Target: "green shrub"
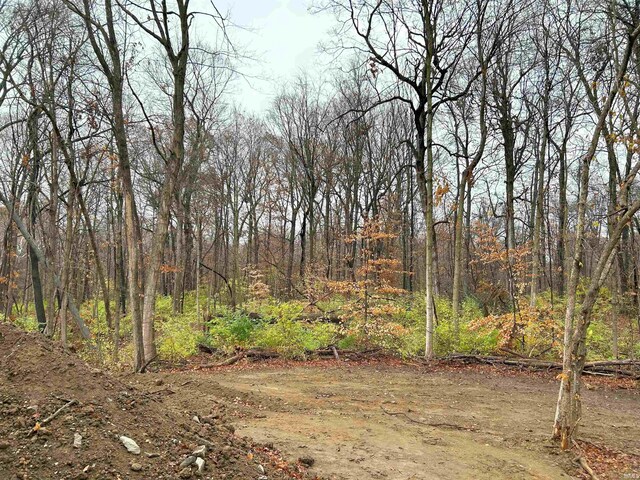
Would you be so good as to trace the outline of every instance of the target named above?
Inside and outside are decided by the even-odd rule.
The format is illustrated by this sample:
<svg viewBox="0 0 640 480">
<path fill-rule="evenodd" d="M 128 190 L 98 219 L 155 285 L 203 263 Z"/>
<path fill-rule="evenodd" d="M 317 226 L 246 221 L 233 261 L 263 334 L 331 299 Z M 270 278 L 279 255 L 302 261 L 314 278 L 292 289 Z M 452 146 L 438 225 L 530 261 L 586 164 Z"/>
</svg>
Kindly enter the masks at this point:
<svg viewBox="0 0 640 480">
<path fill-rule="evenodd" d="M 307 352 L 327 347 L 337 342 L 339 334 L 339 328 L 333 324 L 322 323 L 308 324 L 298 319 L 303 312 L 303 305 L 298 302 L 285 302 L 281 303 L 271 303 L 262 309 L 262 314 L 268 319 L 270 323 L 263 323 L 260 329 L 255 330 L 254 346 L 274 350 L 286 358 L 305 358 Z"/>
<path fill-rule="evenodd" d="M 346 335 L 337 342 L 337 347 L 340 349 L 348 350 L 350 349 L 354 349 L 357 345 L 357 337 L 354 335 Z"/>
<path fill-rule="evenodd" d="M 247 347 L 251 346 L 255 330 L 258 328 L 261 322 L 251 318 L 244 312 L 238 311 L 224 311 L 207 323 L 207 328 L 206 343 L 213 347 L 226 351 L 232 351 L 236 346 Z"/>
<path fill-rule="evenodd" d="M 338 341 L 339 335 L 339 328 L 337 325 L 329 323 L 316 323 L 308 327 L 308 330 L 310 338 L 306 343 L 306 348 L 309 350 L 315 350 L 325 348 L 331 345 L 335 345 Z"/>
<path fill-rule="evenodd" d="M 158 354 L 160 358 L 172 361 L 178 361 L 184 359 L 197 353 L 197 347 L 200 340 L 200 336 L 197 332 L 197 320 L 194 313 L 186 313 L 179 315 L 171 315 L 156 322 L 158 335 L 157 346 Z"/>
<path fill-rule="evenodd" d="M 14 321 L 15 325 L 27 331 L 32 332 L 38 331 L 39 327 L 35 313 L 31 313 L 27 311 L 22 314 L 17 316 Z"/>
</svg>

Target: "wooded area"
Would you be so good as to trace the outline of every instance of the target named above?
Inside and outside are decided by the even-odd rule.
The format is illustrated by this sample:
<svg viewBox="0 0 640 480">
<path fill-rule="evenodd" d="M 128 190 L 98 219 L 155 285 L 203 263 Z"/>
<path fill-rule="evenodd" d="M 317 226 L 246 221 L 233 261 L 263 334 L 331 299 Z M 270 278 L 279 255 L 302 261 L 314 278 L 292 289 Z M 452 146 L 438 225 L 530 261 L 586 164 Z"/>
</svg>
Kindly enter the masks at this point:
<svg viewBox="0 0 640 480">
<path fill-rule="evenodd" d="M 234 24 L 214 3 L 114 0 L 0 0 L 0 234 L 0 307 L 5 321 L 34 326 L 49 336 L 88 351 L 96 349 L 141 371 L 158 358 L 161 337 L 177 342 L 160 318 L 186 318 L 193 339 L 229 318 L 248 332 L 263 318 L 285 319 L 279 335 L 289 340 L 322 317 L 346 327 L 310 327 L 320 338 L 313 347 L 335 356 L 338 339 L 361 334 L 377 347 L 392 350 L 409 329 L 407 312 L 420 311 L 420 340 L 402 353 L 432 358 L 461 351 L 469 354 L 510 353 L 542 362 L 563 361 L 554 435 L 569 449 L 581 417 L 581 377 L 587 361 L 628 361 L 632 367 L 640 352 L 640 231 L 637 177 L 640 166 L 640 3 L 635 0 L 458 0 L 318 0 L 312 9 L 335 15 L 336 33 L 322 48 L 335 59 L 323 78 L 303 74 L 280 86 L 268 111 L 258 114 L 245 111 L 228 100 L 235 84 L 247 80 L 246 55 L 234 42 Z"/>
</svg>

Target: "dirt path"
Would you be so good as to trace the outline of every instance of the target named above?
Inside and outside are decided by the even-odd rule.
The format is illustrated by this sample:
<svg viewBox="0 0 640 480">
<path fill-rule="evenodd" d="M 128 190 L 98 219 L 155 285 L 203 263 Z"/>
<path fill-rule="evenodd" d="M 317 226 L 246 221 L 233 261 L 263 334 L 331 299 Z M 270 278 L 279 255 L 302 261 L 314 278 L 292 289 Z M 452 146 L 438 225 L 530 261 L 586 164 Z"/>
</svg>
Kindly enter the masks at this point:
<svg viewBox="0 0 640 480">
<path fill-rule="evenodd" d="M 501 374 L 448 371 L 423 372 L 410 367 L 343 366 L 338 367 L 234 370 L 219 372 L 185 372 L 160 374 L 176 393 L 165 398 L 169 405 L 190 415 L 203 411 L 216 400 L 224 398 L 236 406 L 227 413 L 236 417 L 237 434 L 250 436 L 263 443 L 272 443 L 289 458 L 311 457 L 316 460 L 312 470 L 323 477 L 338 479 L 380 479 L 397 480 L 420 479 L 553 479 L 572 478 L 567 473 L 576 471 L 568 455 L 562 455 L 548 442 L 558 384 L 550 378 L 510 377 Z M 640 455 L 640 398 L 637 391 L 599 390 L 585 392 L 585 414 L 581 438 L 635 455 Z M 606 475 L 602 478 L 623 478 Z"/>
</svg>

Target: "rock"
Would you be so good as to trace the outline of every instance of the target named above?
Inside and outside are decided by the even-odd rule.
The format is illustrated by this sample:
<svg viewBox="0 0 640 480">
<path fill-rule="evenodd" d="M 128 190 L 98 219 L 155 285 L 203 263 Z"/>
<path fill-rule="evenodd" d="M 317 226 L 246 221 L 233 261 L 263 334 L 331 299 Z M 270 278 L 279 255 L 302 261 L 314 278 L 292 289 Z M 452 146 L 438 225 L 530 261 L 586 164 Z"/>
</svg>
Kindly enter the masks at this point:
<svg viewBox="0 0 640 480">
<path fill-rule="evenodd" d="M 204 445 L 199 445 L 191 454 L 197 457 L 204 458 L 204 457 L 206 453 L 206 448 L 208 448 Z"/>
<path fill-rule="evenodd" d="M 232 448 L 230 445 L 224 445 L 222 449 L 222 454 L 225 456 L 229 456 L 231 452 Z"/>
<path fill-rule="evenodd" d="M 265 475 L 260 475 L 262 476 L 258 477 L 258 480 L 268 480 L 268 477 Z"/>
<path fill-rule="evenodd" d="M 191 470 L 188 468 L 183 468 L 179 473 L 179 478 L 183 479 L 187 479 L 191 478 L 192 474 Z"/>
<path fill-rule="evenodd" d="M 160 454 L 155 452 L 145 452 L 145 455 L 149 458 L 155 458 L 160 456 Z"/>
<path fill-rule="evenodd" d="M 299 462 L 307 467 L 311 467 L 314 465 L 315 461 L 316 460 L 312 457 L 308 456 L 303 456 L 305 457 L 300 457 L 298 460 Z"/>
<path fill-rule="evenodd" d="M 216 419 L 219 417 L 212 415 L 202 416 L 202 422 L 206 424 L 213 425 L 216 423 Z"/>
<path fill-rule="evenodd" d="M 198 468 L 198 473 L 202 473 L 204 469 L 205 464 L 205 460 L 202 458 L 198 457 L 195 462 Z"/>
<path fill-rule="evenodd" d="M 199 417 L 196 415 L 195 414 L 192 418 L 193 421 L 197 423 L 201 423 Z"/>
<path fill-rule="evenodd" d="M 196 462 L 197 457 L 193 455 L 191 455 L 184 459 L 180 465 L 180 468 L 183 468 L 188 467 L 192 465 Z"/>
<path fill-rule="evenodd" d="M 258 465 L 258 469 L 262 475 L 263 473 L 264 475 L 265 471 L 264 466 L 260 464 Z"/>
<path fill-rule="evenodd" d="M 132 439 L 128 437 L 124 436 L 120 436 L 119 438 L 122 443 L 129 452 L 130 453 L 137 455 L 139 455 L 141 451 L 140 448 L 136 442 Z"/>
<path fill-rule="evenodd" d="M 10 443 L 6 440 L 0 440 L 0 450 L 5 450 L 9 448 L 10 447 Z"/>
<path fill-rule="evenodd" d="M 76 432 L 77 433 L 74 433 L 73 447 L 76 448 L 81 448 L 82 444 L 82 439 L 83 439 L 82 435 Z"/>
<path fill-rule="evenodd" d="M 130 467 L 132 471 L 137 472 L 141 471 L 143 467 L 142 466 L 141 464 L 137 463 L 133 462 L 135 463 L 131 463 Z"/>
<path fill-rule="evenodd" d="M 161 378 L 159 378 L 155 380 L 155 385 L 158 386 L 162 386 L 164 382 L 163 381 Z"/>
</svg>

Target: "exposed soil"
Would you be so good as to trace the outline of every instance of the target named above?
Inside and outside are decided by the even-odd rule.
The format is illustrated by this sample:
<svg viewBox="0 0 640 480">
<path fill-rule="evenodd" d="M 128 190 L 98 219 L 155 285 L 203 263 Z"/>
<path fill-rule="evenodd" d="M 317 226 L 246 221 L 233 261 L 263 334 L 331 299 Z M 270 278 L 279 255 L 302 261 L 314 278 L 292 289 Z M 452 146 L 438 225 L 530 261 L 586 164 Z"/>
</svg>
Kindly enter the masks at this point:
<svg viewBox="0 0 640 480">
<path fill-rule="evenodd" d="M 0 323 L 0 480 L 16 479 L 53 480 L 78 479 L 172 479 L 197 477 L 195 466 L 180 467 L 180 463 L 203 443 L 208 447 L 204 455 L 205 465 L 201 479 L 280 479 L 303 478 L 296 466 L 287 465 L 271 451 L 235 434 L 224 414 L 224 405 L 211 401 L 197 409 L 200 415 L 208 418 L 200 423 L 193 420 L 193 415 L 167 407 L 162 399 L 171 391 L 159 381 L 145 391 L 134 387 L 127 377 L 120 379 L 88 366 L 75 355 L 37 334 L 27 334 L 7 324 Z M 142 451 L 140 455 L 129 453 L 119 439 L 122 434 L 136 441 Z M 44 420 L 71 400 L 76 401 L 45 425 Z M 83 436 L 79 448 L 74 447 L 75 433 Z"/>
<path fill-rule="evenodd" d="M 308 365 L 277 363 L 219 368 L 214 371 L 194 371 L 164 372 L 135 378 L 149 386 L 159 377 L 175 392 L 164 400 L 176 411 L 196 412 L 223 398 L 232 405 L 227 414 L 235 417 L 238 433 L 278 446 L 292 462 L 307 456 L 315 461 L 311 472 L 334 479 L 554 479 L 587 477 L 574 461 L 578 451 L 563 454 L 549 441 L 558 384 L 551 373 L 520 373 L 511 369 L 493 369 L 489 367 L 423 367 L 384 363 L 356 364 L 323 361 Z M 584 417 L 580 433 L 582 454 L 602 479 L 640 478 L 640 394 L 633 384 L 623 382 L 613 386 L 590 376 L 584 398 Z"/>
<path fill-rule="evenodd" d="M 577 454 L 584 456 L 602 480 L 640 478 L 640 392 L 634 382 L 588 379 L 579 447 L 564 455 L 548 440 L 558 385 L 552 373 L 521 373 L 514 369 L 479 366 L 410 365 L 391 359 L 356 362 L 317 361 L 304 364 L 276 361 L 251 365 L 245 361 L 229 367 L 198 371 L 191 364 L 182 370 L 138 375 L 128 374 L 112 375 L 88 366 L 80 358 L 36 334 L 27 334 L 6 324 L 0 324 L 0 479 L 176 479 L 183 478 L 271 480 L 323 478 L 336 479 L 557 479 L 586 476 L 574 461 Z M 202 443 L 207 445 L 204 473 L 198 475 L 195 468 L 179 466 Z M 119 439 L 122 434 L 135 440 L 142 449 L 141 455 L 129 454 Z M 44 420 L 71 400 L 76 401 L 48 422 Z M 79 448 L 73 445 L 78 433 L 83 439 Z"/>
</svg>

